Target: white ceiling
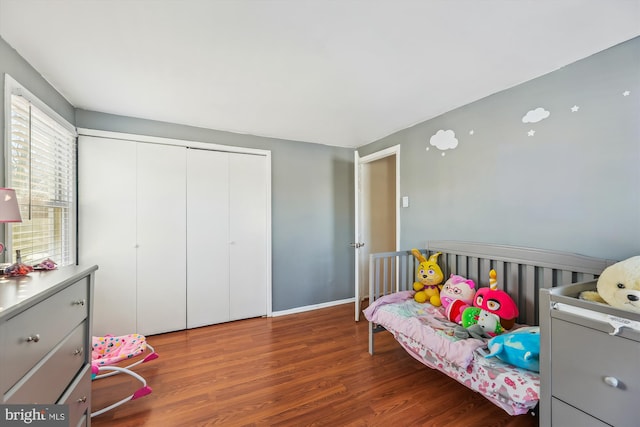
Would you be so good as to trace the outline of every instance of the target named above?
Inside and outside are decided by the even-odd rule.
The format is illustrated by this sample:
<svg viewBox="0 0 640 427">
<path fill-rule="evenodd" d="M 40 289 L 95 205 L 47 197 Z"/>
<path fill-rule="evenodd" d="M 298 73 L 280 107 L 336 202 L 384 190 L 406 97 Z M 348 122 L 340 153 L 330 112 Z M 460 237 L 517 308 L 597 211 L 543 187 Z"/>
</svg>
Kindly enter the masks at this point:
<svg viewBox="0 0 640 427">
<path fill-rule="evenodd" d="M 76 108 L 249 134 L 348 147 L 358 147 L 468 103 L 552 71 L 640 34 L 640 0 L 154 0 L 0 0 L 0 35 L 30 63 Z"/>
</svg>

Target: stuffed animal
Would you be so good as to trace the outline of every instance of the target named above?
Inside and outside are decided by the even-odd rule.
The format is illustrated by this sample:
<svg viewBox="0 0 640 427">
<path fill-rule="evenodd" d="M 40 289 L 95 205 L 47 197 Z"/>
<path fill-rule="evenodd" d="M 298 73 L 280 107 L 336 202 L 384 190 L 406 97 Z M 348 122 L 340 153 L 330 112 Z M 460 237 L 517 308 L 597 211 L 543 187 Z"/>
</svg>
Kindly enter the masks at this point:
<svg viewBox="0 0 640 427">
<path fill-rule="evenodd" d="M 522 327 L 511 332 L 496 336 L 488 342 L 488 348 L 490 353 L 484 357 L 497 357 L 507 363 L 532 371 L 539 372 L 540 334 L 540 327 Z"/>
<path fill-rule="evenodd" d="M 416 292 L 414 296 L 414 300 L 420 303 L 428 302 L 437 307 L 441 305 L 441 301 L 439 296 L 440 288 L 444 275 L 437 262 L 437 257 L 442 254 L 439 252 L 432 255 L 427 259 L 416 249 L 412 249 L 412 253 L 420 262 L 416 270 L 416 282 L 414 282 L 413 287 Z"/>
<path fill-rule="evenodd" d="M 497 289 L 497 274 L 494 270 L 490 270 L 490 286 L 479 289 L 476 293 L 473 307 L 466 307 L 462 313 L 462 324 L 463 328 L 468 329 L 473 326 L 473 330 L 476 335 L 488 336 L 492 337 L 512 328 L 519 313 L 517 306 L 508 294 L 504 291 Z M 464 331 L 456 329 L 454 332 L 456 336 L 464 338 Z M 484 334 L 478 334 L 476 325 L 479 325 Z"/>
<path fill-rule="evenodd" d="M 474 281 L 458 275 L 451 274 L 449 279 L 445 283 L 440 291 L 440 298 L 448 319 L 456 323 L 460 323 L 462 311 L 473 304 L 474 297 L 476 292 Z"/>
<path fill-rule="evenodd" d="M 606 303 L 614 307 L 638 313 L 640 313 L 640 256 L 635 256 L 616 263 L 606 268 L 599 277 L 597 281 L 597 291 L 584 291 L 579 296 L 580 298 L 592 301 Z"/>
<path fill-rule="evenodd" d="M 440 295 L 442 306 L 446 309 L 453 300 L 460 300 L 470 305 L 473 303 L 476 290 L 474 281 L 458 275 L 451 274 L 449 279 L 444 284 L 440 291 Z"/>
</svg>

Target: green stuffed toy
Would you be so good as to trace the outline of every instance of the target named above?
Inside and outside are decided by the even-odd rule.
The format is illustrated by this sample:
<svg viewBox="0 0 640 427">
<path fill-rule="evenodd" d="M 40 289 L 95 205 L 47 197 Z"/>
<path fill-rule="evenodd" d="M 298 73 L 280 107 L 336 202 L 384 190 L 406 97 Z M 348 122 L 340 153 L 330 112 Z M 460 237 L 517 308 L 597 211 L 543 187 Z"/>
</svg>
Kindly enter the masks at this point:
<svg viewBox="0 0 640 427">
<path fill-rule="evenodd" d="M 418 249 L 412 249 L 411 252 L 420 262 L 416 270 L 416 280 L 413 285 L 415 291 L 414 300 L 420 303 L 428 302 L 437 307 L 441 305 L 440 294 L 440 287 L 445 275 L 437 263 L 437 257 L 442 254 L 439 252 L 432 255 L 427 260 Z"/>
</svg>

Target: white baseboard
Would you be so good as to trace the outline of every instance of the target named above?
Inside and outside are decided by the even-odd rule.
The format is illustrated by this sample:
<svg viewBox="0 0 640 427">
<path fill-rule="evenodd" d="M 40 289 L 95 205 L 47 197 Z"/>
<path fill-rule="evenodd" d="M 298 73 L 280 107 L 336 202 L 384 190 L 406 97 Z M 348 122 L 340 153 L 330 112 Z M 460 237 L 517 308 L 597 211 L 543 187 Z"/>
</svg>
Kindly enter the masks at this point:
<svg viewBox="0 0 640 427">
<path fill-rule="evenodd" d="M 274 317 L 292 314 L 304 312 L 308 311 L 340 305 L 348 303 L 354 303 L 356 298 L 348 298 L 350 299 L 345 299 L 318 304 L 300 307 L 295 308 L 286 310 L 272 312 L 272 317 Z"/>
</svg>

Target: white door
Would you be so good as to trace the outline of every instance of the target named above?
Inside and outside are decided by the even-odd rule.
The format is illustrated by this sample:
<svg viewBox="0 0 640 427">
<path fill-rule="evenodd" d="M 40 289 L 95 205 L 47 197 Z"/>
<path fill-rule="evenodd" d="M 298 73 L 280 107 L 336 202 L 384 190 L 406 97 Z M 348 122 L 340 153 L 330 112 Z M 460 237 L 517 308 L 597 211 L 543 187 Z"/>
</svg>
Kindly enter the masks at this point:
<svg viewBox="0 0 640 427">
<path fill-rule="evenodd" d="M 170 139 L 165 144 L 147 136 L 140 141 L 129 135 L 106 137 L 96 130 L 97 136 L 81 136 L 79 146 L 79 259 L 84 264 L 97 264 L 94 333 L 120 335 L 136 332 L 148 335 L 244 318 L 271 315 L 270 153 L 262 150 L 247 150 L 241 153 L 212 150 L 213 145 L 196 143 L 189 148 Z M 187 279 L 202 286 L 188 288 Z M 194 310 L 187 315 L 187 307 Z"/>
<path fill-rule="evenodd" d="M 186 329 L 186 147 L 144 143 L 138 143 L 137 168 L 137 293 L 138 333 L 146 335 Z"/>
<path fill-rule="evenodd" d="M 136 143 L 121 140 L 81 136 L 78 143 L 79 207 L 78 234 L 79 262 L 84 265 L 99 265 L 95 277 L 93 326 L 93 335 L 100 336 L 129 334 L 137 331 L 136 314 L 136 176 Z"/>
<path fill-rule="evenodd" d="M 229 153 L 229 237 L 230 305 L 230 319 L 234 320 L 267 315 L 268 311 L 267 303 L 268 267 L 268 200 L 269 174 L 266 156 Z"/>
<path fill-rule="evenodd" d="M 229 242 L 229 154 L 224 152 L 190 149 L 187 153 L 187 327 L 191 328 L 229 321 Z"/>
<path fill-rule="evenodd" d="M 360 158 L 356 152 L 355 163 L 355 222 L 355 320 L 359 321 L 362 300 L 368 296 L 369 276 L 369 253 L 394 251 L 399 250 L 400 222 L 399 208 L 400 158 L 400 146 L 395 146 Z"/>
<path fill-rule="evenodd" d="M 188 213 L 187 230 L 187 266 L 187 324 L 189 328 L 247 318 L 267 315 L 267 287 L 268 283 L 267 234 L 267 157 L 258 155 L 196 150 L 188 150 L 187 209 Z"/>
</svg>

